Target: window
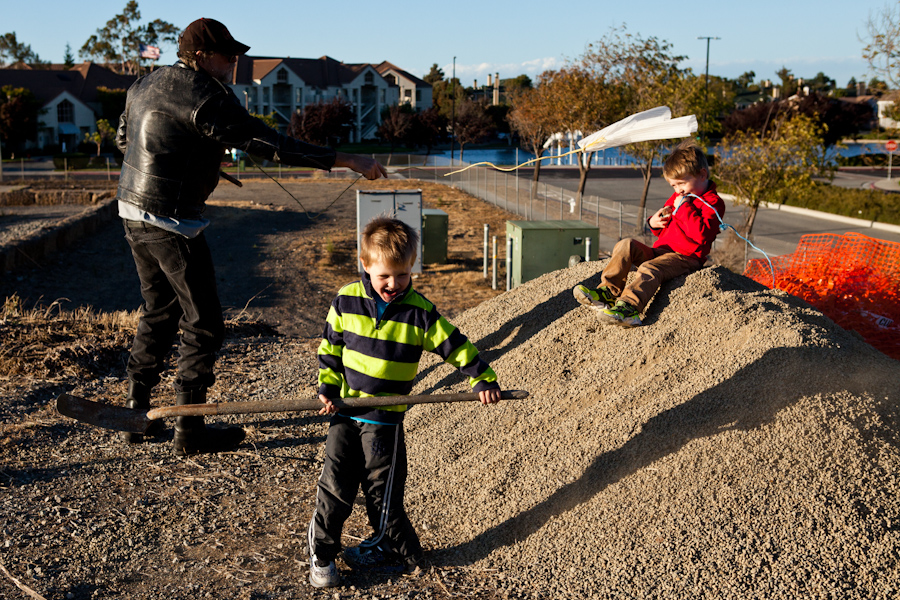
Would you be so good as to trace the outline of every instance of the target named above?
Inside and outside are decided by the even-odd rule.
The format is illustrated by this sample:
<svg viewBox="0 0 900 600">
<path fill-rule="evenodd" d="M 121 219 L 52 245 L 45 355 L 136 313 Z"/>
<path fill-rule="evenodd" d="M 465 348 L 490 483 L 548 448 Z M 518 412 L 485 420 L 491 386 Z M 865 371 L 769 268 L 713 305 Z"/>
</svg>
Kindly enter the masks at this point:
<svg viewBox="0 0 900 600">
<path fill-rule="evenodd" d="M 270 102 L 270 88 L 268 87 L 264 87 L 263 90 L 263 102 L 267 104 Z"/>
<path fill-rule="evenodd" d="M 62 100 L 57 106 L 57 119 L 59 123 L 74 123 L 74 106 L 69 100 Z"/>
<path fill-rule="evenodd" d="M 387 74 L 385 77 L 386 81 L 390 84 L 395 85 L 397 84 L 397 78 L 392 74 Z"/>
<path fill-rule="evenodd" d="M 412 90 L 410 89 L 404 89 L 404 97 L 408 99 L 409 99 L 413 96 L 411 94 Z"/>
<path fill-rule="evenodd" d="M 365 75 L 364 80 L 366 84 L 373 84 L 374 82 L 374 77 L 372 73 L 368 71 Z"/>
<path fill-rule="evenodd" d="M 299 106 L 303 104 L 303 89 L 302 87 L 298 87 L 297 89 L 296 87 L 296 104 Z"/>
<path fill-rule="evenodd" d="M 277 76 L 277 82 L 280 83 L 287 83 L 288 81 L 288 74 L 286 70 L 282 68 L 282 69 L 278 71 Z"/>
<path fill-rule="evenodd" d="M 422 101 L 422 97 L 421 90 L 419 89 L 416 90 L 416 94 L 415 96 L 416 102 L 420 102 Z"/>
</svg>

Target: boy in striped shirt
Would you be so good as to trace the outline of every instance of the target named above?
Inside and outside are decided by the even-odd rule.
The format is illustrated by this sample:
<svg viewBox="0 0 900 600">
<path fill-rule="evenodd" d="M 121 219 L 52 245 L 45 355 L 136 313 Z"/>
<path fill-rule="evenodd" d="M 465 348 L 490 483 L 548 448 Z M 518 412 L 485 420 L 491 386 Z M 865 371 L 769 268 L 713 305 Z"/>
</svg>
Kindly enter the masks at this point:
<svg viewBox="0 0 900 600">
<path fill-rule="evenodd" d="M 408 463 L 402 424 L 407 405 L 387 405 L 376 408 L 338 409 L 330 399 L 351 397 L 408 395 L 412 389 L 422 351 L 434 352 L 469 378 L 469 382 L 484 404 L 496 403 L 501 397 L 496 375 L 465 336 L 438 313 L 434 305 L 411 288 L 411 273 L 418 246 L 418 233 L 399 220 L 378 216 L 363 229 L 359 253 L 366 277 L 342 288 L 331 305 L 319 351 L 319 397 L 324 406 L 319 414 L 333 414 L 326 441 L 326 459 L 318 485 L 316 507 L 308 532 L 311 584 L 316 587 L 334 587 L 341 581 L 334 561 L 341 549 L 341 530 L 352 509 L 358 487 L 362 487 L 373 536 L 356 547 L 344 550 L 344 559 L 351 567 L 412 572 L 423 557 L 420 541 L 402 506 Z"/>
</svg>

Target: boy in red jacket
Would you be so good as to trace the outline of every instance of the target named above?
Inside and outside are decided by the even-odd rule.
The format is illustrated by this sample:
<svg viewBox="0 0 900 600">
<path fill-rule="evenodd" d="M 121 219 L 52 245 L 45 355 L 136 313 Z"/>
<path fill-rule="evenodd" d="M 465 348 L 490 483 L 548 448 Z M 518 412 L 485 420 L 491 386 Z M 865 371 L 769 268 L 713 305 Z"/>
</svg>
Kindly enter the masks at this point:
<svg viewBox="0 0 900 600">
<path fill-rule="evenodd" d="M 652 248 L 634 239 L 623 239 L 616 244 L 611 257 L 602 274 L 601 285 L 596 291 L 579 284 L 572 291 L 579 303 L 598 309 L 601 320 L 627 327 L 641 326 L 640 313 L 644 310 L 662 283 L 683 274 L 699 270 L 708 257 L 714 240 L 719 232 L 725 210 L 724 201 L 717 195 L 715 183 L 709 180 L 709 170 L 705 155 L 693 140 L 685 140 L 664 160 L 663 175 L 674 191 L 663 207 L 647 220 L 653 234 L 658 238 Z M 633 265 L 637 267 L 636 277 L 626 286 L 626 280 Z"/>
</svg>

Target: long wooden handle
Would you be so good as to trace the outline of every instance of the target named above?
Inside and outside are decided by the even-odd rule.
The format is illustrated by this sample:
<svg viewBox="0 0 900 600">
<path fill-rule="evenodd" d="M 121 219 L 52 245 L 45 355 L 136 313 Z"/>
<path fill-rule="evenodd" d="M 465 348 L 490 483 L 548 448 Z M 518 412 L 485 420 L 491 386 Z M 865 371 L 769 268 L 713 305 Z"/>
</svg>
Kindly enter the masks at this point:
<svg viewBox="0 0 900 600">
<path fill-rule="evenodd" d="M 162 407 L 149 410 L 146 415 L 147 420 L 153 420 L 170 417 L 185 416 L 207 416 L 233 414 L 249 414 L 273 412 L 291 412 L 321 409 L 323 405 L 316 399 L 286 399 L 274 401 L 257 401 L 185 405 Z M 479 401 L 479 393 L 470 392 L 468 393 L 440 394 L 405 396 L 389 396 L 335 399 L 333 403 L 340 408 L 365 407 L 472 401 Z M 523 390 L 505 390 L 500 392 L 503 400 L 528 398 L 529 393 Z"/>
</svg>

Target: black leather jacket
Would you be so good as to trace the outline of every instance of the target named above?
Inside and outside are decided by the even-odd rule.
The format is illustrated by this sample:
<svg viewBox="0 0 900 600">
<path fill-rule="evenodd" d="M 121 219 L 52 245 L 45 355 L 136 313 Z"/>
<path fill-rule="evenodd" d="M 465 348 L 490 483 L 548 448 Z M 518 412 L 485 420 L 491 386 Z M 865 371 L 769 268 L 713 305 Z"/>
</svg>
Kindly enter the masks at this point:
<svg viewBox="0 0 900 600">
<path fill-rule="evenodd" d="M 334 165 L 335 150 L 308 144 L 280 134 L 247 112 L 230 89 L 203 71 L 194 71 L 178 61 L 174 66 L 161 68 L 137 80 L 128 91 L 125 111 L 120 118 L 116 141 L 124 157 L 116 198 L 156 215 L 177 218 L 198 218 L 204 209 L 206 200 L 218 184 L 221 161 L 227 148 L 234 147 L 255 155 L 287 164 L 328 170 Z"/>
</svg>

